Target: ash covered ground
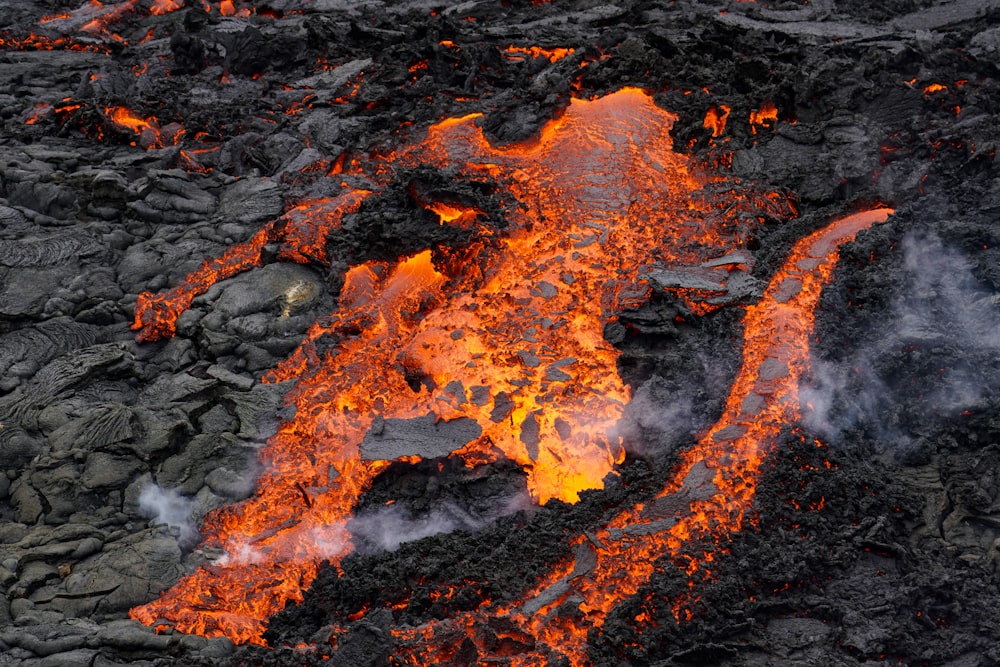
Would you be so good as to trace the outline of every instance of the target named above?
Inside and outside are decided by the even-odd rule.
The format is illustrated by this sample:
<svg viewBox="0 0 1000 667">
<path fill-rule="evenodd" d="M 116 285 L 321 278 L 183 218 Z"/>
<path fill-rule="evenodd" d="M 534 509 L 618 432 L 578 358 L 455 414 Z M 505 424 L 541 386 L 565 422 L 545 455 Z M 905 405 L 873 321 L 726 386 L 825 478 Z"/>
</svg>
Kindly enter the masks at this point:
<svg viewBox="0 0 1000 667">
<path fill-rule="evenodd" d="M 482 111 L 485 133 L 498 144 L 529 138 L 570 101 L 638 85 L 677 116 L 675 147 L 726 169 L 729 179 L 791 196 L 799 217 L 766 222 L 749 238 L 753 284 L 765 285 L 797 239 L 838 215 L 881 202 L 897 213 L 847 246 L 819 305 L 805 398 L 811 406 L 777 443 L 757 488 L 756 525 L 719 544 L 712 578 L 698 582 L 691 620 L 677 622 L 670 602 L 690 590 L 681 562 L 660 562 L 656 577 L 588 636 L 592 664 L 996 665 L 1000 508 L 1000 241 L 996 151 L 1000 3 L 979 1 L 595 3 L 471 2 L 449 6 L 335 1 L 236 3 L 226 17 L 219 2 L 152 16 L 152 2 L 138 2 L 97 31 L 75 2 L 0 2 L 0 158 L 0 585 L 0 665 L 296 664 L 379 665 L 394 661 L 389 628 L 447 618 L 484 600 L 517 599 L 571 548 L 571 539 L 602 524 L 616 509 L 655 496 L 681 451 L 718 417 L 740 362 L 741 308 L 759 292 L 732 294 L 728 306 L 699 318 L 668 290 L 622 315 L 606 336 L 623 351 L 618 370 L 635 391 L 623 425 L 630 453 L 604 491 L 496 517 L 496 503 L 524 490 L 523 472 L 503 462 L 470 471 L 442 460 L 388 466 L 359 504 L 354 530 L 357 552 L 320 574 L 305 599 L 271 619 L 266 649 L 145 628 L 126 616 L 215 555 L 199 548 L 198 527 L 207 511 L 253 494 L 258 452 L 282 419 L 287 384 L 261 384 L 260 377 L 295 349 L 312 323 L 334 310 L 346 266 L 464 242 L 426 216 L 414 188 L 476 203 L 500 229 L 508 202 L 495 184 L 457 182 L 437 171 L 399 173 L 330 239 L 333 263 L 270 263 L 226 281 L 197 298 L 168 341 L 139 344 L 129 327 L 138 293 L 170 287 L 298 202 L 338 192 L 337 157 L 373 161 L 442 118 Z M 332 623 L 349 626 L 338 654 L 281 648 L 318 641 Z M 560 59 L 507 50 L 511 46 L 575 49 Z M 704 118 L 711 108 L 731 110 L 717 137 Z M 774 103 L 776 118 L 751 125 L 765 101 Z M 389 531 L 376 509 L 398 507 Z M 117 107 L 131 111 L 132 125 L 114 122 Z"/>
</svg>

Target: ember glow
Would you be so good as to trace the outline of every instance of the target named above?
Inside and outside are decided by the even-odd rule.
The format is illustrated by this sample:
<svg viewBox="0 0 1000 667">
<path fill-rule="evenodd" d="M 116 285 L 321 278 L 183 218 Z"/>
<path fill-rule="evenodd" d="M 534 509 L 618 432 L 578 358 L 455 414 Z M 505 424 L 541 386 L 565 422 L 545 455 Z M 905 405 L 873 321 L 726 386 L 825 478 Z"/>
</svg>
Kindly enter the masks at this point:
<svg viewBox="0 0 1000 667">
<path fill-rule="evenodd" d="M 770 101 L 765 101 L 758 110 L 750 112 L 749 122 L 753 133 L 757 133 L 757 127 L 768 127 L 778 119 L 778 111 L 776 106 Z"/>
<path fill-rule="evenodd" d="M 576 50 L 572 48 L 556 48 L 548 49 L 536 46 L 522 47 L 511 45 L 502 51 L 509 60 L 524 60 L 526 57 L 535 58 L 543 57 L 552 62 L 556 62 L 561 59 L 573 54 Z"/>
<path fill-rule="evenodd" d="M 18 36 L 10 34 L 7 30 L 0 32 L 0 49 L 12 48 L 18 50 L 78 50 L 108 53 L 116 46 L 128 44 L 128 40 L 116 32 L 119 26 L 127 22 L 128 17 L 160 16 L 172 13 L 197 4 L 207 13 L 232 18 L 248 18 L 256 11 L 233 0 L 213 2 L 206 0 L 153 0 L 148 4 L 130 0 L 115 2 L 96 0 L 86 0 L 76 10 L 44 16 L 38 20 L 39 34 L 33 33 Z M 150 28 L 142 42 L 150 39 L 157 29 Z"/>
<path fill-rule="evenodd" d="M 425 140 L 386 158 L 403 165 L 459 166 L 463 175 L 506 182 L 522 206 L 511 215 L 507 228 L 486 252 L 493 227 L 480 230 L 481 240 L 432 260 L 427 251 L 393 264 L 369 263 L 348 270 L 337 313 L 312 328 L 306 342 L 268 377 L 272 380 L 299 379 L 289 397 L 297 413 L 269 443 L 261 458 L 266 468 L 256 497 L 208 516 L 205 527 L 206 544 L 226 551 L 226 560 L 197 570 L 157 601 L 133 610 L 132 616 L 150 625 L 167 618 L 182 630 L 259 643 L 263 619 L 301 596 L 323 558 L 337 560 L 351 548 L 345 526 L 353 505 L 388 461 L 366 459 L 360 446 L 377 420 L 431 416 L 440 421 L 466 420 L 479 434 L 453 452 L 471 465 L 504 456 L 524 467 L 532 499 L 541 504 L 553 498 L 573 502 L 581 490 L 598 488 L 624 454 L 619 441 L 609 435 L 631 394 L 616 372 L 617 350 L 604 340 L 603 329 L 622 309 L 648 297 L 642 270 L 660 262 L 697 264 L 739 246 L 747 230 L 718 212 L 741 202 L 733 189 L 723 203 L 702 194 L 702 188 L 718 180 L 672 149 L 670 130 L 675 117 L 657 107 L 643 90 L 628 89 L 590 102 L 575 100 L 532 141 L 498 148 L 488 143 L 473 114 L 431 126 Z M 324 262 L 323 241 L 341 218 L 371 193 L 349 190 L 331 202 L 307 204 L 195 272 L 180 286 L 156 295 L 140 295 L 134 327 L 141 341 L 172 335 L 176 318 L 210 284 L 260 263 L 263 245 L 278 242 L 285 260 Z M 475 213 L 426 202 L 444 224 L 475 225 Z M 341 340 L 334 353 L 318 353 L 312 341 L 325 334 Z"/>
<path fill-rule="evenodd" d="M 154 1 L 150 8 L 150 13 L 153 15 L 160 15 L 172 12 L 182 8 L 185 6 L 185 0 L 154 0 Z"/>
<path fill-rule="evenodd" d="M 703 123 L 704 128 L 711 130 L 713 138 L 719 137 L 725 130 L 726 124 L 731 111 L 730 107 L 723 105 L 718 106 L 712 105 L 706 113 Z"/>
<path fill-rule="evenodd" d="M 106 107 L 104 111 L 107 118 L 118 128 L 135 134 L 139 144 L 147 148 L 160 148 L 167 144 L 177 145 L 185 130 L 177 124 L 171 124 L 164 128 L 161 128 L 156 118 L 143 118 L 127 108 L 120 107 Z"/>
<path fill-rule="evenodd" d="M 35 124 L 38 122 L 50 113 L 51 113 L 53 108 L 51 104 L 47 103 L 36 103 L 26 119 L 24 124 L 31 125 Z"/>
</svg>

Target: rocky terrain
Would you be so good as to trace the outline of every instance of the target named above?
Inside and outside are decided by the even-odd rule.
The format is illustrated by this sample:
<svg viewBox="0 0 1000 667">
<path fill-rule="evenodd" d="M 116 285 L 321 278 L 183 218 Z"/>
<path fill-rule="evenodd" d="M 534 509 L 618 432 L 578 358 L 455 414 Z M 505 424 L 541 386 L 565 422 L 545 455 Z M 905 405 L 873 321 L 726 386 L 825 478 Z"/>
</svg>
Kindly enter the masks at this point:
<svg viewBox="0 0 1000 667">
<path fill-rule="evenodd" d="M 720 541 L 711 577 L 697 583 L 691 619 L 677 621 L 670 601 L 689 592 L 689 577 L 671 558 L 657 563 L 657 575 L 588 634 L 588 660 L 595 665 L 1000 665 L 1000 476 L 1000 191 L 995 156 L 1000 120 L 1000 3 L 986 0 L 618 2 L 413 2 L 272 0 L 267 2 L 94 2 L 0 0 L 0 580 L 0 665 L 398 665 L 390 629 L 451 617 L 487 599 L 514 600 L 619 508 L 653 498 L 684 449 L 719 416 L 740 363 L 741 318 L 798 239 L 841 214 L 883 203 L 897 212 L 846 246 L 817 312 L 802 419 L 789 425 L 764 465 L 751 526 Z M 797 213 L 762 215 L 718 297 L 725 306 L 699 317 L 675 289 L 712 286 L 718 267 L 661 267 L 651 277 L 653 297 L 625 307 L 604 336 L 622 351 L 618 371 L 634 392 L 620 427 L 629 453 L 604 490 L 583 492 L 580 502 L 496 508 L 500 500 L 524 494 L 524 472 L 505 460 L 470 470 L 445 455 L 472 436 L 454 421 L 446 434 L 430 419 L 388 421 L 362 445 L 372 458 L 388 458 L 403 445 L 427 460 L 387 464 L 355 507 L 354 553 L 320 573 L 303 600 L 269 620 L 266 648 L 142 625 L 127 616 L 199 566 L 220 558 L 198 533 L 206 513 L 254 495 L 262 447 L 291 414 L 284 397 L 296 382 L 266 383 L 261 378 L 298 348 L 312 325 L 336 310 L 347 267 L 468 240 L 427 215 L 413 186 L 476 204 L 497 231 L 514 203 L 495 183 L 458 182 L 444 170 L 396 171 L 377 184 L 351 172 L 351 163 L 369 169 L 438 120 L 478 112 L 485 135 L 499 146 L 531 137 L 574 98 L 586 99 L 637 86 L 675 115 L 674 147 L 727 174 L 714 195 L 724 202 L 728 190 L 775 192 Z M 343 185 L 381 188 L 324 240 L 333 260 L 268 261 L 208 288 L 178 320 L 174 337 L 139 343 L 131 327 L 139 294 L 177 286 L 193 270 L 277 220 L 291 228 L 297 204 L 339 194 Z M 399 508 L 399 526 L 381 527 L 364 518 L 389 503 Z M 280 242 L 264 244 L 263 260 L 281 260 Z M 347 628 L 336 652 L 328 648 L 333 625 Z M 465 591 L 440 603 L 443 590 Z"/>
</svg>

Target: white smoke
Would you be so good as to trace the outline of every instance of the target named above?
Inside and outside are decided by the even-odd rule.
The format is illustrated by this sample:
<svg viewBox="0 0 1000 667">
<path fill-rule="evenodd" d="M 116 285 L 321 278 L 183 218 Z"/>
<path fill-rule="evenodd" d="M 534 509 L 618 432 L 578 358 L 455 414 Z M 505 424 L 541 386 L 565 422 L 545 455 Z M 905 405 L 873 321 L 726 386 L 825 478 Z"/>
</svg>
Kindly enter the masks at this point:
<svg viewBox="0 0 1000 667">
<path fill-rule="evenodd" d="M 265 559 L 263 554 L 245 541 L 239 541 L 229 547 L 225 553 L 214 562 L 220 566 L 255 564 L 263 562 Z"/>
<path fill-rule="evenodd" d="M 878 424 L 877 429 L 882 437 L 889 435 L 897 436 L 891 424 L 881 422 L 877 416 L 884 410 L 886 402 L 892 400 L 892 393 L 878 373 L 874 371 L 869 350 L 859 350 L 848 362 L 834 363 L 814 358 L 811 363 L 809 382 L 800 386 L 799 396 L 803 411 L 802 421 L 811 430 L 825 438 L 834 439 L 846 430 L 860 426 Z"/>
<path fill-rule="evenodd" d="M 177 531 L 180 543 L 192 543 L 198 538 L 198 532 L 193 521 L 194 500 L 183 496 L 172 489 L 164 489 L 152 483 L 143 489 L 139 496 L 138 501 L 139 510 L 142 515 L 151 518 L 156 524 L 164 524 Z"/>
<path fill-rule="evenodd" d="M 892 324 L 879 339 L 836 362 L 813 359 L 809 380 L 799 387 L 805 425 L 822 437 L 835 440 L 846 431 L 860 427 L 871 429 L 884 441 L 894 442 L 906 438 L 907 421 L 898 404 L 904 400 L 918 399 L 926 411 L 949 417 L 982 404 L 1000 382 L 1000 298 L 984 289 L 974 276 L 972 263 L 965 254 L 948 246 L 936 234 L 910 233 L 902 240 L 904 284 L 890 309 Z M 918 386 L 893 385 L 893 379 L 884 369 L 893 354 L 911 354 L 909 363 L 929 365 L 919 375 L 929 381 Z"/>
<path fill-rule="evenodd" d="M 612 439 L 621 437 L 629 454 L 645 458 L 657 458 L 690 441 L 700 429 L 707 425 L 704 419 L 696 414 L 693 403 L 695 395 L 691 388 L 678 389 L 670 386 L 668 382 L 657 376 L 653 376 L 636 389 L 622 416 L 612 430 Z M 715 381 L 707 376 L 708 368 L 718 367 L 705 359 L 706 369 L 701 376 L 707 385 Z M 723 380 L 717 386 L 726 386 L 727 382 Z"/>
<path fill-rule="evenodd" d="M 499 503 L 493 510 L 484 515 L 473 514 L 452 503 L 447 503 L 425 514 L 414 516 L 398 505 L 390 505 L 362 512 L 350 520 L 347 526 L 360 551 L 395 551 L 404 543 L 458 530 L 474 532 L 494 522 L 499 518 L 533 506 L 527 494 L 516 494 Z"/>
</svg>

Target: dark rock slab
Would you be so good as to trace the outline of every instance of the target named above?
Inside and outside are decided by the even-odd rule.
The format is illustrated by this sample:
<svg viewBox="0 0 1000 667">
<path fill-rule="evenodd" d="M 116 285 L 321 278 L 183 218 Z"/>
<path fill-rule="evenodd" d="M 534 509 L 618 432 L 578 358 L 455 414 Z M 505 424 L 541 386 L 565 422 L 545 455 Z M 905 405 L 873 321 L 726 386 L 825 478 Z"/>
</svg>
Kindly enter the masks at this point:
<svg viewBox="0 0 1000 667">
<path fill-rule="evenodd" d="M 422 417 L 406 419 L 377 419 L 368 432 L 360 445 L 362 456 L 370 460 L 391 460 L 404 456 L 419 456 L 426 459 L 443 457 L 462 447 L 480 436 L 483 430 L 474 420 L 467 418 L 460 418 L 444 422 L 431 412 Z"/>
</svg>

